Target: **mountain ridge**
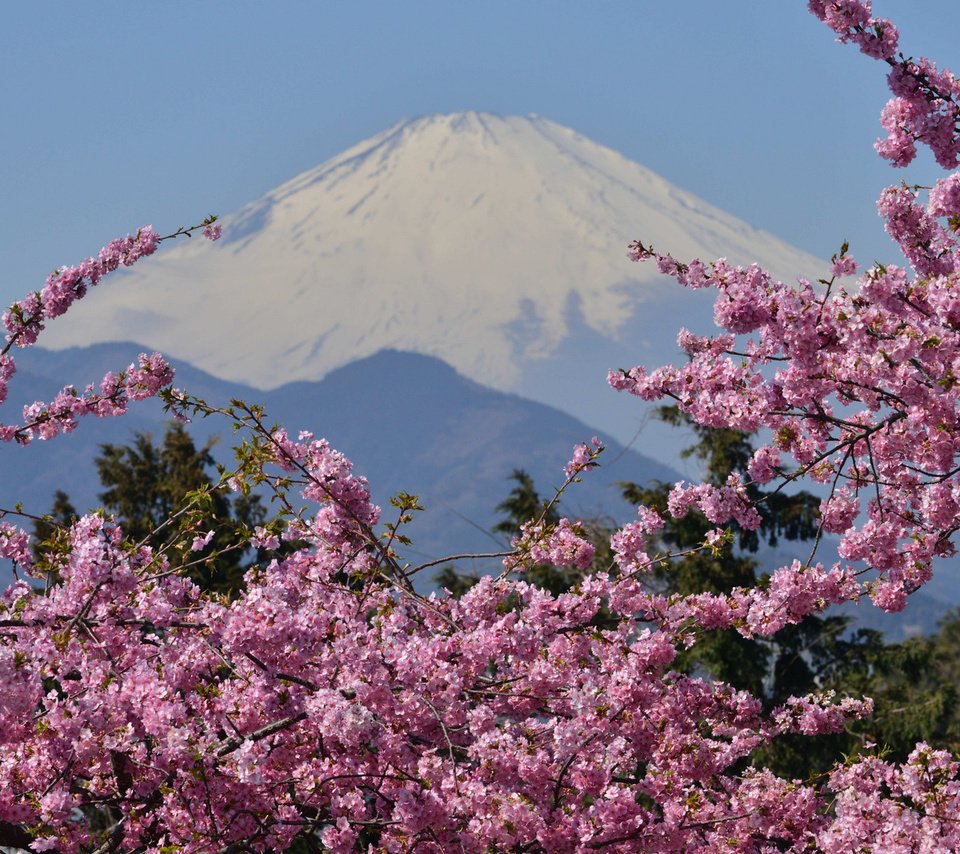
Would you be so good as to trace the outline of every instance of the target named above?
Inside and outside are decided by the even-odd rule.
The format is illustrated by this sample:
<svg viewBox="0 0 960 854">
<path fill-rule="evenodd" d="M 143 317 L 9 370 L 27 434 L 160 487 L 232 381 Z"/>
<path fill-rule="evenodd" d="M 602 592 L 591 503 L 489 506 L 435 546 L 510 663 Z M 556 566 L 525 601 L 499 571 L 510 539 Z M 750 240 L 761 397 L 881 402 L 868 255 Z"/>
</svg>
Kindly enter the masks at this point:
<svg viewBox="0 0 960 854">
<path fill-rule="evenodd" d="M 538 115 L 505 117 L 470 111 L 403 121 L 290 180 L 223 218 L 224 238 L 218 247 L 197 240 L 167 249 L 117 282 L 96 289 L 64 319 L 51 322 L 44 344 L 57 348 L 130 337 L 186 360 L 220 377 L 268 389 L 296 379 L 318 379 L 337 367 L 387 347 L 435 355 L 478 382 L 557 405 L 567 395 L 563 385 L 544 381 L 589 363 L 599 387 L 608 368 L 650 357 L 664 361 L 676 354 L 677 314 L 698 331 L 710 331 L 710 295 L 684 292 L 650 266 L 630 264 L 624 247 L 637 236 L 682 258 L 726 256 L 737 262 L 759 261 L 781 276 L 818 276 L 826 264 L 729 215 L 611 149 Z M 599 413 L 604 430 L 622 419 L 596 397 L 574 411 L 581 418 Z M 566 352 L 581 333 L 594 343 L 571 355 Z"/>
<path fill-rule="evenodd" d="M 433 557 L 466 550 L 489 551 L 490 530 L 497 519 L 496 506 L 510 490 L 509 475 L 517 467 L 529 471 L 545 495 L 563 480 L 562 470 L 574 444 L 599 432 L 559 410 L 475 383 L 434 357 L 386 350 L 336 370 L 320 381 L 297 381 L 267 392 L 220 380 L 176 359 L 176 384 L 218 406 L 237 397 L 263 405 L 267 421 L 283 424 L 293 436 L 302 428 L 323 437 L 353 461 L 356 472 L 368 477 L 376 502 L 388 508 L 390 496 L 400 491 L 418 494 L 427 508 L 411 530 L 418 550 Z M 20 502 L 29 513 L 46 513 L 57 488 L 66 489 L 81 512 L 98 506 L 98 481 L 93 461 L 102 443 L 128 445 L 136 432 L 148 431 L 158 439 L 168 418 L 158 400 L 136 403 L 122 419 L 82 419 L 75 432 L 24 447 L 0 446 L 0 508 Z M 128 364 L 144 349 L 140 345 L 111 343 L 59 351 L 30 348 L 18 358 L 20 369 L 11 386 L 11 407 L 50 395 L 69 382 L 80 387 Z M 617 480 L 675 480 L 679 475 L 665 465 L 607 439 L 609 464 L 592 473 L 568 495 L 568 508 L 582 515 L 604 514 L 625 518 L 633 512 L 618 494 Z M 219 435 L 226 440 L 232 435 L 229 422 L 197 418 L 189 428 L 198 446 Z M 225 466 L 232 465 L 229 440 L 215 444 L 213 454 Z"/>
</svg>

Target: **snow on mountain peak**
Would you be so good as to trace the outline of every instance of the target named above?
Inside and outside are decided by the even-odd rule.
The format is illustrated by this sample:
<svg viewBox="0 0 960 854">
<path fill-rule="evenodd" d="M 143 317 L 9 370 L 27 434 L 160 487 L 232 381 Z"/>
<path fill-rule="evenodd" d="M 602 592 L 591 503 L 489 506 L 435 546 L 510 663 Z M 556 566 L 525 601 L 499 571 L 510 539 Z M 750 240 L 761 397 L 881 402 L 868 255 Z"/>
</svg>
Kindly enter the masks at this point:
<svg viewBox="0 0 960 854">
<path fill-rule="evenodd" d="M 621 155 L 547 119 L 469 111 L 405 120 L 284 184 L 223 219 L 224 238 L 217 246 L 193 242 L 167 249 L 121 282 L 97 289 L 62 322 L 53 323 L 43 343 L 54 348 L 123 338 L 161 349 L 221 377 L 270 388 L 292 380 L 319 378 L 335 367 L 388 347 L 440 356 L 470 378 L 504 389 L 519 389 L 526 364 L 552 359 L 577 323 L 604 338 L 613 339 L 641 315 L 661 327 L 655 307 L 673 286 L 648 265 L 631 265 L 625 254 L 626 243 L 639 237 L 682 258 L 725 256 L 742 264 L 757 260 L 781 277 L 816 276 L 825 268 L 819 261 L 739 221 Z"/>
</svg>

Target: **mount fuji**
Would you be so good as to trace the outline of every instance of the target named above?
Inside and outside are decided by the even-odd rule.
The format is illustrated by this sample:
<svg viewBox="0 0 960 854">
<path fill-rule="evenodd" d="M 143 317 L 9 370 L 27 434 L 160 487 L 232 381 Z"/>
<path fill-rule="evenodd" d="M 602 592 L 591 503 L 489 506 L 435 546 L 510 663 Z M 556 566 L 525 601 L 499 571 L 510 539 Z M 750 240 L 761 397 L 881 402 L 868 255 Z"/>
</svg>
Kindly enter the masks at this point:
<svg viewBox="0 0 960 854">
<path fill-rule="evenodd" d="M 165 352 L 221 378 L 268 389 L 296 380 L 314 380 L 347 363 L 389 347 L 439 357 L 473 380 L 548 403 L 623 438 L 633 435 L 638 410 L 605 387 L 607 369 L 680 358 L 674 341 L 680 325 L 705 333 L 711 328 L 710 294 L 686 292 L 648 266 L 631 264 L 624 247 L 636 237 L 682 259 L 725 257 L 738 263 L 758 262 L 784 281 L 823 276 L 826 264 L 704 202 L 616 152 L 538 115 L 503 117 L 474 111 L 406 120 L 297 177 L 223 219 L 224 237 L 217 246 L 198 239 L 168 248 L 147 263 L 96 290 L 48 329 L 42 344 L 55 349 L 123 339 Z"/>
</svg>

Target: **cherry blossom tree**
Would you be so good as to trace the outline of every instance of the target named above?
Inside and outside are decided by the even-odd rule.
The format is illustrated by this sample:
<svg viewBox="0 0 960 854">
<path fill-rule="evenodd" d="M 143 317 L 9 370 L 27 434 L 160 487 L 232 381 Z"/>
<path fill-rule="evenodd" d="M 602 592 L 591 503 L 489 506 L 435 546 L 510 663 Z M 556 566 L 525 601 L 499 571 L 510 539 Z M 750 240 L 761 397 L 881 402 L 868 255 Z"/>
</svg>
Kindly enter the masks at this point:
<svg viewBox="0 0 960 854">
<path fill-rule="evenodd" d="M 659 595 L 643 579 L 672 557 L 651 547 L 665 519 L 647 507 L 612 537 L 613 562 L 558 596 L 525 581 L 524 569 L 538 562 L 587 567 L 594 553 L 577 521 L 540 518 L 522 528 L 498 575 L 483 578 L 460 598 L 416 592 L 413 581 L 431 563 L 412 567 L 397 556 L 417 499 L 399 494 L 387 522 L 348 460 L 320 439 L 271 427 L 263 410 L 240 402 L 218 409 L 168 387 L 163 395 L 175 413 L 225 416 L 246 434 L 230 487 L 273 491 L 282 511 L 244 542 L 276 556 L 252 568 L 235 600 L 202 593 L 160 547 L 132 540 L 102 513 L 81 517 L 35 568 L 26 532 L 0 521 L 0 552 L 23 576 L 0 599 L 0 845 L 57 852 L 355 851 L 936 851 L 960 848 L 960 784 L 952 757 L 921 743 L 903 764 L 890 763 L 868 743 L 820 780 L 788 780 L 750 764 L 754 749 L 786 734 L 832 733 L 871 711 L 870 700 L 821 694 L 791 698 L 768 713 L 750 693 L 673 670 L 676 655 L 719 627 L 763 637 L 838 603 L 866 596 L 893 611 L 930 578 L 935 559 L 953 553 L 952 537 L 960 524 L 960 385 L 960 173 L 926 188 L 897 186 L 884 191 L 878 207 L 911 268 L 874 265 L 854 281 L 855 263 L 844 247 L 825 283 L 782 284 L 758 268 L 678 259 L 637 241 L 630 252 L 690 287 L 715 288 L 717 336 L 679 335 L 691 359 L 683 366 L 613 372 L 611 384 L 646 399 L 669 398 L 700 425 L 770 433 L 749 464 L 749 479 L 771 491 L 806 479 L 828 485 L 819 530 L 840 535 L 838 560 L 797 562 L 774 571 L 767 584 L 721 594 Z M 812 1 L 809 8 L 844 40 L 888 65 L 893 99 L 884 110 L 880 154 L 901 166 L 926 144 L 944 169 L 955 170 L 960 149 L 960 82 L 931 63 L 897 54 L 897 30 L 859 0 Z M 108 245 L 97 258 L 60 271 L 4 315 L 8 343 L 0 355 L 2 391 L 14 373 L 13 347 L 33 344 L 47 319 L 62 313 L 108 272 L 152 253 L 163 239 L 147 228 Z M 156 353 L 82 391 L 67 387 L 51 402 L 26 407 L 21 422 L 0 428 L 0 438 L 21 443 L 71 430 L 81 415 L 109 416 L 171 384 L 172 371 Z M 676 485 L 667 506 L 675 518 L 697 507 L 714 525 L 701 548 L 715 547 L 730 519 L 748 531 L 762 521 L 742 475 L 721 484 Z M 587 443 L 575 447 L 563 489 L 590 473 L 603 449 Z M 200 520 L 181 529 L 201 561 L 209 558 L 210 535 Z M 55 577 L 41 594 L 31 574 Z M 198 227 L 215 237 L 218 227 L 210 218 Z"/>
</svg>

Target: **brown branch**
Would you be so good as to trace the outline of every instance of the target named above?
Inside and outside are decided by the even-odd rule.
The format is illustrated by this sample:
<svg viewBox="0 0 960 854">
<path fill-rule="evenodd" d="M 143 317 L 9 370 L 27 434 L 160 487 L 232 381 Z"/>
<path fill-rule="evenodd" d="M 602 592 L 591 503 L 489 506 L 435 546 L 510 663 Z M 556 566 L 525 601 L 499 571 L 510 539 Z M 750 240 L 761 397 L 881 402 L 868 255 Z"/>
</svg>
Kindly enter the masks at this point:
<svg viewBox="0 0 960 854">
<path fill-rule="evenodd" d="M 449 757 L 453 767 L 452 771 L 455 791 L 459 797 L 460 789 L 458 775 L 458 765 L 455 754 L 455 748 L 446 726 L 438 709 L 425 697 L 420 697 L 421 701 L 431 709 L 439 724 L 447 744 Z"/>
<path fill-rule="evenodd" d="M 446 563 L 470 559 L 480 559 L 504 557 L 508 557 L 518 554 L 517 550 L 506 551 L 493 553 L 470 553 L 458 554 L 436 559 L 420 564 L 413 568 L 406 571 L 406 576 L 409 577 L 424 569 Z"/>
<path fill-rule="evenodd" d="M 266 664 L 253 654 L 245 651 L 244 656 L 264 672 L 269 673 L 279 680 L 300 685 L 312 692 L 319 691 L 319 686 L 305 679 L 289 674 L 278 671 L 272 671 Z"/>
<path fill-rule="evenodd" d="M 292 726 L 306 719 L 308 715 L 306 711 L 302 711 L 297 714 L 266 725 L 242 738 L 236 737 L 227 740 L 216 752 L 216 757 L 221 758 L 231 753 L 241 746 L 244 741 L 248 740 L 256 742 Z"/>
</svg>

